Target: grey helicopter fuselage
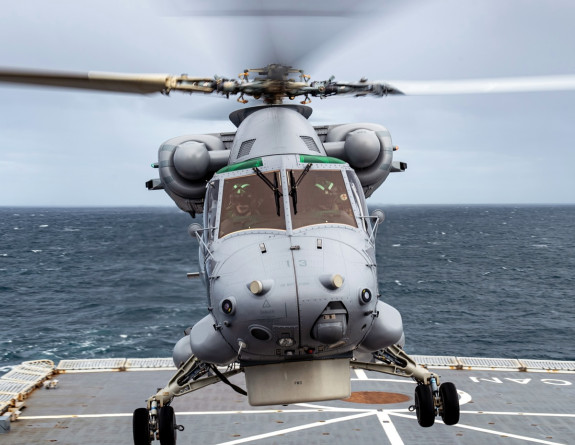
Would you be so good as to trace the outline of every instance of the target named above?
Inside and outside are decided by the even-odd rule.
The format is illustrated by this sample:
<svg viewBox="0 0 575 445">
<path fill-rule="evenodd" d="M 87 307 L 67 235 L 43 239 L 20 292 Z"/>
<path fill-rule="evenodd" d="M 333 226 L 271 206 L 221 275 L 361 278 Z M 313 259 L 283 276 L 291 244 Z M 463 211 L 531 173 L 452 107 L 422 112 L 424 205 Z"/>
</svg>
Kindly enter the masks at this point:
<svg viewBox="0 0 575 445">
<path fill-rule="evenodd" d="M 338 158 L 329 155 L 315 130 L 298 109 L 275 106 L 244 110 L 229 154 L 228 165 L 218 170 L 207 183 L 204 201 L 204 228 L 199 230 L 201 275 L 207 289 L 209 314 L 199 321 L 174 348 L 174 361 L 178 366 L 193 354 L 202 361 L 222 365 L 238 361 L 244 366 L 345 357 L 349 360 L 355 352 L 372 352 L 403 341 L 402 317 L 396 310 L 379 299 L 373 225 L 368 214 L 362 182 L 352 167 L 341 159 L 346 141 L 331 143 L 332 151 L 341 154 Z M 376 183 L 391 170 L 390 150 L 384 137 L 387 130 L 380 127 L 377 154 L 371 154 L 376 164 Z M 179 169 L 168 170 L 169 162 L 162 163 L 162 153 L 177 159 L 177 146 L 186 146 L 188 142 L 179 139 L 166 142 L 160 150 L 160 171 L 164 185 L 173 183 Z M 199 157 L 197 145 L 206 143 L 192 141 L 188 162 Z M 367 130 L 361 134 L 372 138 L 376 131 Z M 367 167 L 362 174 L 374 175 Z"/>
</svg>

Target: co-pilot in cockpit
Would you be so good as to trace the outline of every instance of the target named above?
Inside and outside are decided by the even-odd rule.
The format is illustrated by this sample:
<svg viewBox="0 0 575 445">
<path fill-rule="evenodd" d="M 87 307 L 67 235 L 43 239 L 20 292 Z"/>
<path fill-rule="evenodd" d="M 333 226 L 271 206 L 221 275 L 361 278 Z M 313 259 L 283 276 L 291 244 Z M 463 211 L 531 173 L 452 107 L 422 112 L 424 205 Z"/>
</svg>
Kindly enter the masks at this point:
<svg viewBox="0 0 575 445">
<path fill-rule="evenodd" d="M 288 189 L 290 207 L 288 223 L 284 209 L 284 191 L 282 185 L 282 171 L 263 172 L 256 168 L 248 174 L 225 179 L 222 192 L 220 221 L 218 237 L 222 238 L 237 231 L 254 229 L 273 230 L 286 230 L 286 224 L 290 223 L 293 230 L 316 224 L 343 224 L 354 227 L 358 225 L 352 206 L 350 196 L 341 170 L 312 170 L 310 163 L 308 168 L 283 171 Z M 361 212 L 363 205 L 357 202 L 358 211 Z M 358 194 L 354 193 L 354 199 L 359 199 Z"/>
<path fill-rule="evenodd" d="M 259 229 L 286 230 L 285 214 L 283 210 L 282 189 L 278 171 L 262 173 L 258 169 L 258 174 L 253 174 L 225 179 L 223 188 L 219 238 L 240 230 Z"/>
</svg>

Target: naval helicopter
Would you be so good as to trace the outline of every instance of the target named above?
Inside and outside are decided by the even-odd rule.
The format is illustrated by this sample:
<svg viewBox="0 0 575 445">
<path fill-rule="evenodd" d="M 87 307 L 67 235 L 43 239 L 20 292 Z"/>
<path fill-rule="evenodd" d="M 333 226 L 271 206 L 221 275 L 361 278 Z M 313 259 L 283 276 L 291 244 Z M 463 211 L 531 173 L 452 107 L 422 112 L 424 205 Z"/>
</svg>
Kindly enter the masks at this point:
<svg viewBox="0 0 575 445">
<path fill-rule="evenodd" d="M 400 312 L 380 299 L 375 254 L 376 230 L 385 217 L 382 211 L 368 212 L 366 201 L 391 173 L 405 172 L 407 165 L 393 159 L 395 149 L 389 131 L 381 124 L 367 123 L 312 126 L 309 122 L 311 98 L 326 98 L 337 95 L 380 96 L 405 94 L 407 90 L 379 81 L 338 82 L 334 78 L 313 82 L 304 71 L 280 64 L 272 64 L 241 72 L 239 79 L 98 73 L 79 74 L 0 69 L 0 82 L 147 94 L 180 92 L 236 96 L 242 104 L 253 98 L 262 102 L 259 106 L 238 109 L 229 115 L 236 132 L 180 136 L 166 141 L 159 147 L 157 167 L 159 176 L 145 183 L 149 190 L 164 190 L 181 210 L 193 216 L 203 213 L 203 224 L 192 224 L 188 231 L 199 243 L 200 275 L 206 288 L 208 315 L 186 331 L 172 351 L 177 371 L 165 386 L 154 394 L 133 415 L 133 435 L 135 445 L 149 444 L 157 438 L 162 445 L 174 444 L 183 427 L 177 424 L 172 402 L 176 398 L 221 381 L 247 397 L 251 405 L 258 406 L 339 399 L 350 397 L 350 369 L 363 369 L 415 379 L 414 409 L 420 426 L 431 427 L 439 416 L 447 426 L 457 424 L 460 416 L 457 387 L 417 364 L 403 349 L 405 340 Z M 574 88 L 573 78 L 456 84 L 456 92 L 506 91 Z M 228 380 L 239 373 L 245 374 L 246 391 Z M 297 98 L 304 99 L 297 105 L 283 102 Z M 435 85 L 444 93 L 447 86 Z"/>
</svg>

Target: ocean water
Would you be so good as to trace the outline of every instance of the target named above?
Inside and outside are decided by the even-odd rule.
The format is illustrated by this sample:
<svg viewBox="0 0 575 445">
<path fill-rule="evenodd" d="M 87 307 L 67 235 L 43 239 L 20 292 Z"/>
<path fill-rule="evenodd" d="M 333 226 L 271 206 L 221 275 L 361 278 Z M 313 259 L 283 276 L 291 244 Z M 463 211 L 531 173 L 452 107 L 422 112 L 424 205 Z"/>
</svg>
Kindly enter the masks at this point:
<svg viewBox="0 0 575 445">
<path fill-rule="evenodd" d="M 197 243 L 186 233 L 192 218 L 174 208 L 70 208 L 66 209 L 0 208 L 0 370 L 27 360 L 46 358 L 52 360 L 118 357 L 168 357 L 184 330 L 207 314 L 205 293 L 200 280 L 187 280 L 186 273 L 198 270 Z M 407 351 L 416 354 L 575 360 L 575 206 L 384 206 L 387 218 L 378 230 L 377 249 L 380 292 L 383 300 L 399 309 L 403 317 Z"/>
</svg>

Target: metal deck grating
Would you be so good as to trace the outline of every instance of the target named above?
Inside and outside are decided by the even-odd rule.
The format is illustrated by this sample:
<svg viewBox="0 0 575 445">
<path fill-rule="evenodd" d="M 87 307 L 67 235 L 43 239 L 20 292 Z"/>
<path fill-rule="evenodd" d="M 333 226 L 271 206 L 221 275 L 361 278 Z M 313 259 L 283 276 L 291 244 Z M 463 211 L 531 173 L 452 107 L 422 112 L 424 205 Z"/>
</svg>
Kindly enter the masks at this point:
<svg viewBox="0 0 575 445">
<path fill-rule="evenodd" d="M 126 358 L 114 358 L 110 359 L 101 359 L 79 360 L 63 360 L 58 364 L 57 371 L 68 371 L 105 370 L 117 370 L 124 369 L 126 361 Z"/>
<path fill-rule="evenodd" d="M 497 368 L 518 369 L 522 367 L 521 363 L 515 359 L 493 358 L 464 357 L 463 357 L 457 357 L 462 366 L 467 367 L 490 368 Z"/>
<path fill-rule="evenodd" d="M 54 369 L 54 363 L 50 360 L 37 360 L 35 361 L 29 361 L 25 362 L 20 365 L 18 365 L 22 368 L 33 370 L 44 371 L 48 370 L 51 371 Z"/>
<path fill-rule="evenodd" d="M 14 401 L 22 399 L 44 381 L 47 377 L 53 373 L 54 365 L 52 361 L 46 360 L 34 361 L 25 362 L 15 367 L 9 372 L 0 378 L 0 414 L 4 413 Z"/>
<path fill-rule="evenodd" d="M 5 404 L 10 404 L 11 401 L 14 400 L 15 396 L 11 394 L 1 394 L 0 392 L 0 405 Z"/>
<path fill-rule="evenodd" d="M 51 368 L 44 368 L 35 366 L 31 366 L 23 364 L 21 365 L 20 365 L 16 368 L 18 371 L 35 374 L 40 375 L 45 375 L 49 374 L 53 371 L 54 367 L 53 364 Z"/>
<path fill-rule="evenodd" d="M 459 363 L 456 357 L 448 356 L 433 356 L 413 355 L 412 357 L 418 364 L 428 366 L 449 366 L 458 367 Z"/>
<path fill-rule="evenodd" d="M 563 361 L 541 360 L 527 360 L 521 359 L 520 361 L 524 367 L 528 369 L 549 370 L 575 371 L 575 361 Z"/>
<path fill-rule="evenodd" d="M 161 368 L 171 368 L 176 369 L 172 359 L 170 358 L 144 358 L 146 359 L 138 358 L 134 358 L 132 359 L 127 359 L 125 365 L 125 369 L 138 369 Z"/>
<path fill-rule="evenodd" d="M 494 358 L 468 357 L 442 356 L 413 355 L 414 360 L 419 364 L 432 367 L 454 367 L 477 368 L 520 369 L 575 371 L 575 361 L 564 361 Z M 171 358 L 115 358 L 113 359 L 69 360 L 63 360 L 58 364 L 57 371 L 65 372 L 84 371 L 106 371 L 140 369 L 176 369 Z"/>
<path fill-rule="evenodd" d="M 35 383 L 41 381 L 46 377 L 46 373 L 38 374 L 40 373 L 35 373 L 24 371 L 19 370 L 21 369 L 14 369 L 3 376 L 3 379 L 12 381 L 25 382 L 31 382 Z"/>
<path fill-rule="evenodd" d="M 0 393 L 5 394 L 9 394 L 14 395 L 23 394 L 29 392 L 35 388 L 35 383 L 31 383 L 17 382 L 6 380 L 0 380 Z"/>
</svg>

